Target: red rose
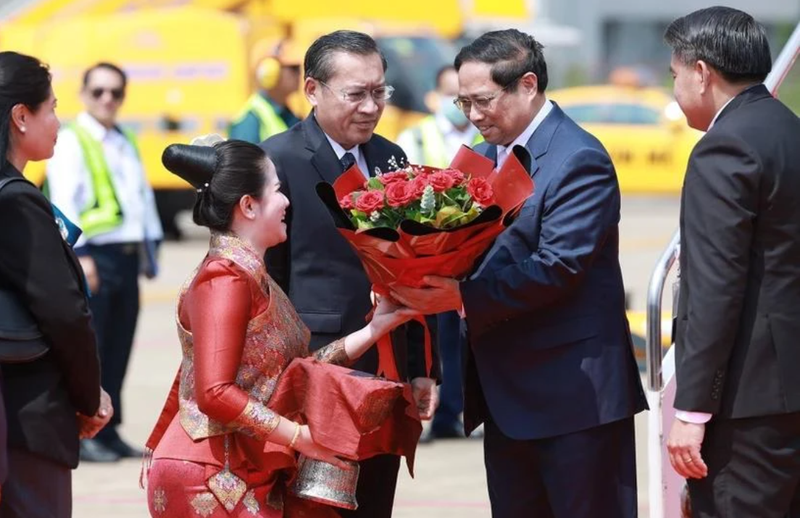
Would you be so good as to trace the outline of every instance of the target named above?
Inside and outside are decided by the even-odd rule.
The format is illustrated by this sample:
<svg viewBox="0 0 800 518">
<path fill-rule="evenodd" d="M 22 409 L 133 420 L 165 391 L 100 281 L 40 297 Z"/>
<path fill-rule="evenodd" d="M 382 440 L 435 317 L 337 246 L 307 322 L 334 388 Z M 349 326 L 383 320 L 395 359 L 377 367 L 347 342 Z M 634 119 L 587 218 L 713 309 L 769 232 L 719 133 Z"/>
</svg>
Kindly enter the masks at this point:
<svg viewBox="0 0 800 518">
<path fill-rule="evenodd" d="M 428 180 L 429 176 L 425 175 L 415 176 L 415 178 L 409 182 L 409 187 L 410 195 L 414 201 L 420 199 L 423 193 L 424 189 L 428 184 Z"/>
<path fill-rule="evenodd" d="M 443 171 L 439 171 L 429 176 L 428 180 L 430 184 L 433 188 L 435 192 L 442 192 L 447 190 L 451 188 L 455 185 L 455 181 L 453 177 Z"/>
<path fill-rule="evenodd" d="M 380 175 L 378 177 L 382 184 L 387 185 L 395 182 L 404 181 L 408 181 L 408 174 L 403 171 L 397 171 L 395 172 L 391 172 Z"/>
<path fill-rule="evenodd" d="M 411 182 L 405 181 L 395 181 L 386 185 L 385 190 L 386 201 L 389 206 L 396 208 L 406 206 L 413 200 Z"/>
<path fill-rule="evenodd" d="M 353 197 L 354 193 L 350 193 L 342 197 L 339 201 L 340 207 L 345 210 L 352 210 L 355 206 L 353 201 Z"/>
<path fill-rule="evenodd" d="M 384 196 L 382 191 L 376 190 L 372 190 L 363 193 L 356 199 L 355 204 L 356 209 L 369 215 L 371 213 L 384 207 Z"/>
<path fill-rule="evenodd" d="M 493 191 L 491 185 L 483 178 L 472 178 L 467 184 L 466 188 L 468 193 L 475 201 L 479 206 L 486 207 L 492 204 L 493 200 Z"/>
<path fill-rule="evenodd" d="M 467 179 L 464 173 L 457 169 L 446 169 L 441 172 L 448 175 L 454 180 L 454 186 L 458 186 L 462 184 Z"/>
</svg>

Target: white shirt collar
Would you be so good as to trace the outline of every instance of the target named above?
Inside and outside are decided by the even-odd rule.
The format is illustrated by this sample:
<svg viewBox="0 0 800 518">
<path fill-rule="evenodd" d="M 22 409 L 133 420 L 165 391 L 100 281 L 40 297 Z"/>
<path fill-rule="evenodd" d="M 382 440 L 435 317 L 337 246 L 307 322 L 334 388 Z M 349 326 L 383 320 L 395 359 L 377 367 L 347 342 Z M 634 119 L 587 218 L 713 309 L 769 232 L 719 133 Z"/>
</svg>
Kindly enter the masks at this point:
<svg viewBox="0 0 800 518">
<path fill-rule="evenodd" d="M 714 125 L 716 121 L 722 112 L 735 98 L 735 96 L 729 99 L 717 112 L 711 122 L 707 130 L 706 131 L 710 130 Z"/>
<path fill-rule="evenodd" d="M 82 112 L 78 114 L 76 121 L 89 132 L 92 137 L 101 142 L 105 139 L 108 134 L 113 132 L 104 126 L 92 116 L 86 112 Z"/>
<path fill-rule="evenodd" d="M 335 141 L 329 136 L 325 133 L 326 138 L 332 147 L 336 155 L 339 160 L 348 152 L 352 154 L 357 163 L 360 161 L 361 152 L 360 150 L 360 146 L 357 145 L 351 148 L 346 150 L 339 143 Z"/>
<path fill-rule="evenodd" d="M 552 110 L 553 106 L 552 102 L 546 99 L 544 103 L 539 111 L 528 126 L 512 143 L 507 146 L 497 145 L 497 168 L 502 167 L 508 155 L 515 145 L 520 145 L 524 147 L 528 142 L 536 130 L 542 122 Z"/>
</svg>

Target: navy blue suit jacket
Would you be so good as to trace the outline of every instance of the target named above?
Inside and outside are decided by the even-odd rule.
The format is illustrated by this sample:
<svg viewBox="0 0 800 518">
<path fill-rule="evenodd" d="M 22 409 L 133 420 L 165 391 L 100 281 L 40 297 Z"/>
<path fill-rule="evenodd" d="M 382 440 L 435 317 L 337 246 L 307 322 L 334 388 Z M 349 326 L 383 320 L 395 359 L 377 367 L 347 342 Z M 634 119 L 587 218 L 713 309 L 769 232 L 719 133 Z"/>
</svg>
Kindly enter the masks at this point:
<svg viewBox="0 0 800 518">
<path fill-rule="evenodd" d="M 472 276 L 461 284 L 469 346 L 465 384 L 465 426 L 468 433 L 490 416 L 506 436 L 522 440 L 552 437 L 586 429 L 625 418 L 647 408 L 633 349 L 624 304 L 624 291 L 619 258 L 620 194 L 614 166 L 600 142 L 568 118 L 556 105 L 527 142 L 535 190 L 512 225 L 500 235 Z M 484 145 L 477 150 L 494 159 L 497 147 Z"/>
</svg>

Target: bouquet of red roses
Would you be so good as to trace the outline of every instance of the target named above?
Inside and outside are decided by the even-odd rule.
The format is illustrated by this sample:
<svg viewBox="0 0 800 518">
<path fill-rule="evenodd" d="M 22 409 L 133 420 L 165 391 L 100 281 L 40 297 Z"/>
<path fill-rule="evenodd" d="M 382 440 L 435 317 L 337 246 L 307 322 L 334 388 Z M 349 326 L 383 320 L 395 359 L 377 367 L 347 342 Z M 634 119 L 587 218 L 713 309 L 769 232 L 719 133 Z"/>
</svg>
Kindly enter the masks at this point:
<svg viewBox="0 0 800 518">
<path fill-rule="evenodd" d="M 333 185 L 321 182 L 317 187 L 318 194 L 329 210 L 339 231 L 354 248 L 377 292 L 384 295 L 393 284 L 421 287 L 423 276 L 432 275 L 458 278 L 470 271 L 475 261 L 510 223 L 523 203 L 533 192 L 533 181 L 523 162 L 529 163 L 528 151 L 518 145 L 500 170 L 495 169 L 491 160 L 463 145 L 448 169 L 409 165 L 402 169 L 380 174 L 366 181 L 356 164 L 344 172 Z"/>
<path fill-rule="evenodd" d="M 438 229 L 448 229 L 462 226 L 477 218 L 484 209 L 492 205 L 494 201 L 492 186 L 485 177 L 469 175 L 458 169 L 452 168 L 439 170 L 425 166 L 409 165 L 405 168 L 373 177 L 365 184 L 365 188 L 347 194 L 339 200 L 340 207 L 348 212 L 352 223 L 359 231 L 380 227 L 398 229 L 404 220 L 414 221 Z"/>
<path fill-rule="evenodd" d="M 421 287 L 425 275 L 459 278 L 471 271 L 475 262 L 511 222 L 526 199 L 533 194 L 534 185 L 529 172 L 530 158 L 525 148 L 517 145 L 498 171 L 490 159 L 463 145 L 448 169 L 411 165 L 378 175 L 367 180 L 355 164 L 331 185 L 323 182 L 317 185 L 317 193 L 328 208 L 338 229 L 359 256 L 376 293 L 387 294 L 393 284 Z M 396 373 L 396 366 L 388 365 L 390 352 L 380 354 L 388 346 L 379 344 L 380 368 L 389 373 Z M 426 359 L 430 361 L 430 354 L 426 350 Z"/>
</svg>

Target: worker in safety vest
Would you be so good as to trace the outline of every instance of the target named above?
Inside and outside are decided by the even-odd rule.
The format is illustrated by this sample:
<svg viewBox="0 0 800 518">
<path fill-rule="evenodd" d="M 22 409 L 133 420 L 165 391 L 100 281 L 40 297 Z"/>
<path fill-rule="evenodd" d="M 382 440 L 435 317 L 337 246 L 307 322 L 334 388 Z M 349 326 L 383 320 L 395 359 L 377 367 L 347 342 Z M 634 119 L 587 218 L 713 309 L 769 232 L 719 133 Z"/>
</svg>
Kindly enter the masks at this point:
<svg viewBox="0 0 800 518">
<path fill-rule="evenodd" d="M 258 90 L 248 98 L 244 106 L 229 128 L 229 138 L 243 140 L 257 144 L 271 136 L 285 131 L 299 121 L 295 114 L 287 107 L 287 100 L 292 93 L 298 91 L 301 75 L 301 58 L 294 45 L 290 40 L 283 40 L 271 55 L 259 60 L 255 70 L 255 74 Z"/>
<path fill-rule="evenodd" d="M 123 415 L 121 392 L 133 341 L 139 309 L 139 274 L 153 278 L 157 272 L 155 248 L 163 236 L 152 189 L 146 180 L 135 137 L 117 124 L 117 114 L 125 99 L 128 78 L 124 71 L 111 63 L 100 63 L 85 71 L 81 95 L 86 110 L 73 122 L 64 126 L 59 135 L 53 158 L 47 164 L 46 192 L 64 215 L 82 229 L 82 235 L 74 246 L 91 292 L 89 303 L 99 348 L 103 387 L 109 394 L 115 411 L 111 422 L 92 439 L 81 440 L 81 460 L 100 462 L 112 462 L 125 457 L 140 457 L 141 450 L 123 441 L 117 430 Z"/>
<path fill-rule="evenodd" d="M 462 144 L 472 147 L 483 140 L 479 132 L 470 122 L 464 113 L 453 103 L 458 93 L 458 74 L 451 64 L 439 70 L 436 79 L 436 90 L 428 94 L 427 103 L 434 113 L 402 132 L 398 138 L 397 143 L 406 153 L 410 164 L 423 164 L 435 167 L 447 167 Z"/>
</svg>

